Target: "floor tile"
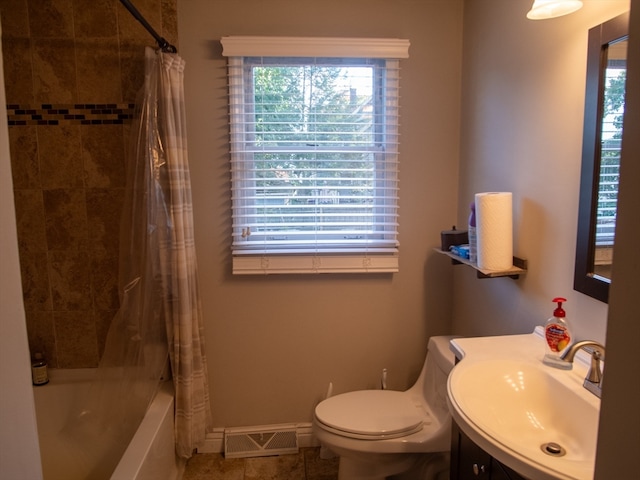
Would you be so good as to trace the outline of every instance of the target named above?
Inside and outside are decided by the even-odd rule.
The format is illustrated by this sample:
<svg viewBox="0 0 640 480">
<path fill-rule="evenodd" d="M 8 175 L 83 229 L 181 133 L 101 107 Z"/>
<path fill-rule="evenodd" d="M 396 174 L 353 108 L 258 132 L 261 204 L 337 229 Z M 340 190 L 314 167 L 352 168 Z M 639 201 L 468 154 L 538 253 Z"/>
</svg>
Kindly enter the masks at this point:
<svg viewBox="0 0 640 480">
<path fill-rule="evenodd" d="M 220 454 L 213 453 L 209 454 L 195 454 L 188 462 L 182 480 L 244 480 L 244 459 L 226 459 Z"/>
<path fill-rule="evenodd" d="M 310 448 L 304 450 L 305 460 L 305 464 L 306 480 L 337 480 L 338 467 L 339 463 L 339 457 L 335 456 L 333 458 L 325 459 L 321 458 L 320 453 L 320 449 L 316 448 Z"/>
<path fill-rule="evenodd" d="M 244 480 L 277 480 L 281 479 L 300 480 L 305 480 L 304 452 L 300 451 L 297 455 L 292 454 L 266 457 L 247 458 L 245 461 L 245 475 Z"/>
<path fill-rule="evenodd" d="M 338 470 L 338 458 L 325 459 L 320 457 L 320 448 L 301 448 L 298 454 L 282 455 L 278 456 L 225 459 L 223 455 L 218 453 L 204 454 L 196 454 L 188 462 L 182 480 L 337 480 Z"/>
</svg>

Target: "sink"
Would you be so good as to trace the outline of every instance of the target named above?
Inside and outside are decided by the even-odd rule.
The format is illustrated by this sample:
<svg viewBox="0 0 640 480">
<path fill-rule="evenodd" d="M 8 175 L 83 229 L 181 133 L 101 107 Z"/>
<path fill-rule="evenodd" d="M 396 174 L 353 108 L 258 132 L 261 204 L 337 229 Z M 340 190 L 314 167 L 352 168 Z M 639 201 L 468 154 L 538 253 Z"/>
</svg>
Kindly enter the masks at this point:
<svg viewBox="0 0 640 480">
<path fill-rule="evenodd" d="M 461 429 L 479 446 L 497 459 L 526 477 L 538 479 L 592 479 L 594 472 L 600 400 L 582 387 L 588 358 L 581 359 L 571 371 L 559 370 L 544 365 L 541 360 L 543 349 L 542 338 L 535 333 L 527 335 L 457 339 L 452 342 L 453 349 L 462 359 L 450 374 L 448 382 L 448 402 L 453 418 Z"/>
</svg>

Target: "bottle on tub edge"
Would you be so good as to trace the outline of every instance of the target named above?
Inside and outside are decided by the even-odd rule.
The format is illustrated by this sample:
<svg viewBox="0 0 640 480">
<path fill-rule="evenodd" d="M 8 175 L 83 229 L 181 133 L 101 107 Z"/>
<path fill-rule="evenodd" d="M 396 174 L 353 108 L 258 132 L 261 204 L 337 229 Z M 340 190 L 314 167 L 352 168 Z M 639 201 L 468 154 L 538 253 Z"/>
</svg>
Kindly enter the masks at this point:
<svg viewBox="0 0 640 480">
<path fill-rule="evenodd" d="M 48 372 L 48 368 L 47 363 L 42 353 L 34 353 L 34 359 L 31 364 L 32 378 L 33 385 L 46 385 L 49 381 Z"/>
</svg>

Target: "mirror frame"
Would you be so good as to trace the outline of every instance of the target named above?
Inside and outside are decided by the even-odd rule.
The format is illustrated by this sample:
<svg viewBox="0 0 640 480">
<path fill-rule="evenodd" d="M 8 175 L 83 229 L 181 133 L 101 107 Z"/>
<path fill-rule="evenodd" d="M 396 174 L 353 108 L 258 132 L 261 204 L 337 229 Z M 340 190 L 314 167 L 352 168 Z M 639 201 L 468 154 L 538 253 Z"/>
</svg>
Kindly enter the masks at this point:
<svg viewBox="0 0 640 480">
<path fill-rule="evenodd" d="M 601 147 L 601 138 L 603 107 L 604 81 L 603 81 L 607 47 L 610 44 L 628 35 L 629 11 L 589 30 L 588 41 L 587 68 L 583 138 L 582 165 L 580 187 L 574 282 L 574 290 L 578 291 L 608 304 L 610 281 L 594 274 L 596 203 L 597 205 Z"/>
</svg>

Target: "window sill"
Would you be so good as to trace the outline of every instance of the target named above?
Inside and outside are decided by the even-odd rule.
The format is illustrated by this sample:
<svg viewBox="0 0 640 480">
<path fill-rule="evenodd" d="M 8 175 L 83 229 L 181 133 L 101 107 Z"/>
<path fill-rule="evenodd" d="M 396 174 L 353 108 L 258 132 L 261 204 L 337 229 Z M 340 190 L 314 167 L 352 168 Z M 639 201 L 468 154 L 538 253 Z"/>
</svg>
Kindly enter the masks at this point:
<svg viewBox="0 0 640 480">
<path fill-rule="evenodd" d="M 233 274 L 237 275 L 274 274 L 308 274 L 331 273 L 395 273 L 399 271 L 399 258 L 397 254 L 382 254 L 370 255 L 362 254 L 328 255 L 242 255 L 233 257 Z"/>
</svg>

